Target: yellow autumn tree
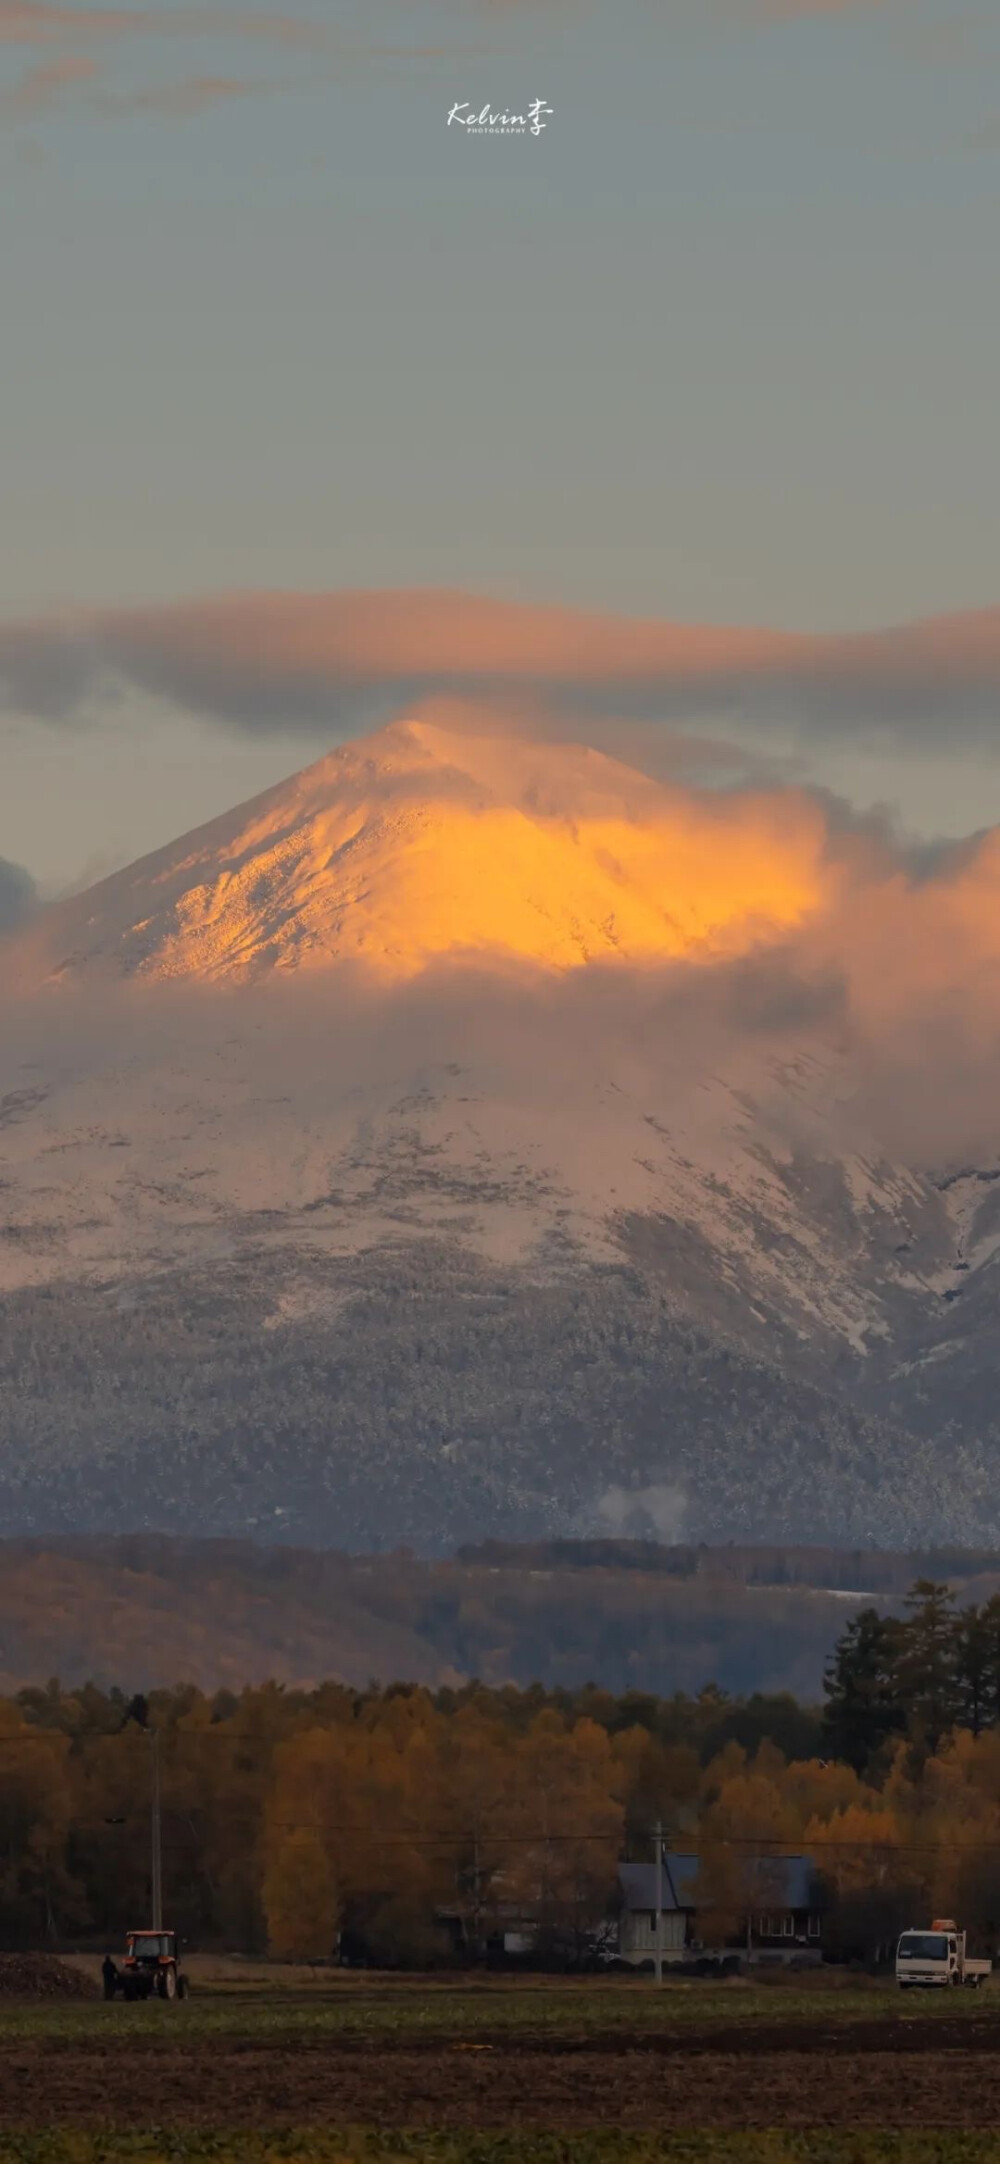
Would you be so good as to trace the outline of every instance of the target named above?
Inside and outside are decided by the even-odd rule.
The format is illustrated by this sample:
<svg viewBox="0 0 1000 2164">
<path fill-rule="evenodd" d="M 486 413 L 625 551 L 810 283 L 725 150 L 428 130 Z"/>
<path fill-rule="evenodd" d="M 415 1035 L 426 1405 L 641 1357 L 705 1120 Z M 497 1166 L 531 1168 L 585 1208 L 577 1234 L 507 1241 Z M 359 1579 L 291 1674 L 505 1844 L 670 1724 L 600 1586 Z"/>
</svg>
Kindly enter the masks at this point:
<svg viewBox="0 0 1000 2164">
<path fill-rule="evenodd" d="M 264 1869 L 263 1890 L 268 1946 L 280 1961 L 312 1961 L 326 1959 L 334 1950 L 338 1917 L 337 1892 L 326 1849 L 318 1833 L 303 1825 L 284 1835 L 270 1855 Z"/>
<path fill-rule="evenodd" d="M 542 1943 L 559 1944 L 578 1956 L 606 1914 L 614 1890 L 616 1860 L 621 1851 L 624 1817 L 616 1762 L 607 1733 L 589 1718 L 570 1724 L 549 1708 L 534 1718 L 517 1751 L 516 1802 L 511 1814 L 511 1858 L 507 1874 L 511 1894 L 537 1922 Z"/>
<path fill-rule="evenodd" d="M 813 1819 L 806 1827 L 805 1845 L 839 1895 L 896 1882 L 901 1876 L 904 1862 L 902 1830 L 894 1813 L 887 1809 L 871 1809 L 854 1803 L 823 1820 Z"/>
<path fill-rule="evenodd" d="M 799 1835 L 813 1822 L 826 1820 L 836 1812 L 857 1804 L 871 1803 L 875 1793 L 866 1789 L 854 1768 L 842 1762 L 810 1760 L 791 1763 L 782 1775 L 782 1791 L 787 1806 L 794 1815 Z"/>
<path fill-rule="evenodd" d="M 711 1787 L 715 1792 L 702 1814 L 696 1893 L 705 1943 L 720 1944 L 747 1930 L 752 1917 L 782 1905 L 784 1880 L 780 1858 L 797 1845 L 798 1819 L 783 1786 L 787 1768 L 781 1754 L 768 1747 L 749 1765 L 723 1774 L 708 1768 Z"/>
<path fill-rule="evenodd" d="M 666 1839 L 675 1841 L 692 1816 L 700 1786 L 701 1768 L 697 1753 L 688 1745 L 666 1745 L 646 1729 L 635 1725 L 618 1733 L 611 1740 L 616 1769 L 616 1789 L 625 1807 L 626 1838 L 634 1847 L 647 1844 L 657 1820 L 663 1823 Z"/>
</svg>

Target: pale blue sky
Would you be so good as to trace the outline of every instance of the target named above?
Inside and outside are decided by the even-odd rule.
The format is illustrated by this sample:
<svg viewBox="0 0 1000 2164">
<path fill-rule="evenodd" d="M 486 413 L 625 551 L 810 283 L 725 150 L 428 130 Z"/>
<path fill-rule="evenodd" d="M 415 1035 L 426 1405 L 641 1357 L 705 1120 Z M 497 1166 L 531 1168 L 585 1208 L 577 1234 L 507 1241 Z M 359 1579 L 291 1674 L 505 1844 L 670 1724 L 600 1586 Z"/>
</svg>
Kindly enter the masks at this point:
<svg viewBox="0 0 1000 2164">
<path fill-rule="evenodd" d="M 4 421 L 0 609 L 10 619 L 77 604 L 151 602 L 236 588 L 449 585 L 518 598 L 689 619 L 815 629 L 874 626 L 1000 599 L 1000 279 L 1000 14 L 993 0 L 875 0 L 784 20 L 763 0 L 463 0 L 281 0 L 269 9 L 139 4 L 114 24 L 77 5 L 37 14 L 32 44 L 0 1 L 0 221 L 2 225 Z M 290 735 L 254 745 L 138 705 L 88 729 L 16 719 L 1 723 L 0 851 L 50 881 L 148 847 L 316 754 Z M 893 792 L 916 825 L 1000 816 L 1000 776 L 955 763 L 948 745 L 901 778 L 887 762 L 824 754 L 826 776 L 862 797 Z M 519 108 L 541 95 L 555 110 L 541 139 L 469 139 L 445 122 L 454 99 Z M 277 14 L 324 37 L 278 36 Z"/>
</svg>

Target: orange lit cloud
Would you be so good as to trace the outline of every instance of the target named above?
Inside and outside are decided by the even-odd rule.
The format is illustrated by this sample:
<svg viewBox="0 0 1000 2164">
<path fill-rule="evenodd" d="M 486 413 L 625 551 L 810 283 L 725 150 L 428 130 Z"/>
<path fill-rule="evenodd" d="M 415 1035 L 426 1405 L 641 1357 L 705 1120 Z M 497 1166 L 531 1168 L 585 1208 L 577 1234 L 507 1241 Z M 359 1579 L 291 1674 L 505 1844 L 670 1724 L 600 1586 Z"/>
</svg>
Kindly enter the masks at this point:
<svg viewBox="0 0 1000 2164">
<path fill-rule="evenodd" d="M 1000 691 L 1000 608 L 921 621 L 875 633 L 816 636 L 755 629 L 696 626 L 502 602 L 452 591 L 366 591 L 317 594 L 245 594 L 179 604 L 9 623 L 0 627 L 0 691 L 11 709 L 52 719 L 78 716 L 110 692 L 129 686 L 251 732 L 311 727 L 328 739 L 428 695 L 537 700 L 573 712 L 665 716 L 708 711 L 815 731 L 932 735 L 944 719 L 986 742 L 994 740 Z"/>
</svg>

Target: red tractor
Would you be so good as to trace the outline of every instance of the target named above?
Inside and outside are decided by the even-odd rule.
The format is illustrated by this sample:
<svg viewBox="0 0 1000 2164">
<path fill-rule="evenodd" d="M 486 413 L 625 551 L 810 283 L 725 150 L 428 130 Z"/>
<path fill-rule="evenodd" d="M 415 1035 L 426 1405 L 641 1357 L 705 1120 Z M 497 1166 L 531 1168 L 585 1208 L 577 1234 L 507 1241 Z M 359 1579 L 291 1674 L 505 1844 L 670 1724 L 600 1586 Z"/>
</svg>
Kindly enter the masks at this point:
<svg viewBox="0 0 1000 2164">
<path fill-rule="evenodd" d="M 137 1930 L 126 1933 L 126 1951 L 123 1963 L 119 1969 L 109 1959 L 104 1966 L 104 1996 L 111 2000 L 119 1991 L 126 2000 L 143 2000 L 157 1996 L 170 2002 L 187 1996 L 187 1978 L 180 1972 L 176 1932 L 161 1930 Z"/>
</svg>

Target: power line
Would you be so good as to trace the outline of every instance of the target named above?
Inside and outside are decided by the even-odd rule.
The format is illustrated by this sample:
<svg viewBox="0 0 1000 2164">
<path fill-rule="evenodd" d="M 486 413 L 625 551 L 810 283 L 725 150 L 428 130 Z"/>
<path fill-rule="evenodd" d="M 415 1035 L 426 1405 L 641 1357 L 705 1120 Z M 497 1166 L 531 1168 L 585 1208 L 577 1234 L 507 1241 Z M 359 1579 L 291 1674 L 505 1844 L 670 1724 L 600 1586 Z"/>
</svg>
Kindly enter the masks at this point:
<svg viewBox="0 0 1000 2164">
<path fill-rule="evenodd" d="M 317 1819 L 266 1819 L 269 1831 L 310 1831 L 330 1839 L 363 1840 L 377 1847 L 432 1848 L 484 1842 L 493 1846 L 537 1846 L 589 1843 L 620 1844 L 620 1835 L 614 1830 L 538 1828 L 520 1832 L 505 1832 L 472 1827 L 431 1834 L 402 1832 L 374 1832 L 369 1824 L 345 1825 Z M 903 1855 L 969 1854 L 1000 1853 L 1000 1837 L 970 1841 L 903 1842 L 886 1839 L 833 1841 L 820 1837 L 811 1842 L 812 1860 L 819 1864 L 824 1856 L 843 1854 L 869 1855 L 887 1859 Z M 702 1839 L 702 1847 L 675 1851 L 703 1861 L 721 1849 L 764 1854 L 764 1860 L 780 1861 L 801 1857 L 806 1851 L 788 1837 L 751 1835 Z M 225 1811 L 226 1829 L 233 1825 L 233 1812 Z M 244 1825 L 258 1825 L 259 1819 L 244 1819 Z M 165 1816 L 178 1815 L 166 1804 Z"/>
<path fill-rule="evenodd" d="M 266 1797 L 262 1794 L 257 1810 L 247 1813 L 225 1808 L 226 1826 L 259 1827 L 264 1820 L 271 1831 L 310 1831 L 333 1840 L 363 1840 L 382 1846 L 425 1849 L 459 1846 L 485 1838 L 493 1845 L 505 1847 L 619 1842 L 622 1836 L 615 1830 L 544 1828 L 520 1832 L 472 1826 L 434 1832 L 372 1832 L 371 1825 L 312 1819 L 271 1819 L 267 1814 Z M 174 1746 L 207 1741 L 224 1742 L 228 1747 L 257 1755 L 258 1762 L 306 1731 L 294 1730 L 283 1736 L 232 1733 L 220 1727 L 201 1729 L 142 1727 L 136 1723 L 114 1731 L 74 1737 L 59 1729 L 45 1729 L 30 1725 L 21 1734 L 0 1733 L 0 1748 L 21 1752 L 27 1744 L 68 1744 L 70 1756 L 80 1761 L 102 1747 L 155 1736 L 165 1748 L 163 1770 L 168 1776 Z M 819 1831 L 811 1842 L 814 1863 L 844 1855 L 869 1855 L 883 1860 L 912 1856 L 1000 1854 L 1000 1838 L 987 1835 L 971 1840 L 906 1840 L 883 1837 L 832 1839 Z M 775 1859 L 802 1854 L 802 1835 L 797 1843 L 787 1836 L 754 1832 L 713 1837 L 693 1828 L 689 1840 L 700 1845 L 684 1852 L 703 1857 L 719 1850 L 755 1853 Z M 196 1802 L 183 1807 L 185 1814 L 203 1817 L 210 1806 Z M 164 1803 L 167 1816 L 176 1817 L 179 1807 Z M 336 1736 L 337 1725 L 321 1732 Z M 345 1724 L 351 1734 L 359 1733 L 352 1724 Z"/>
</svg>

